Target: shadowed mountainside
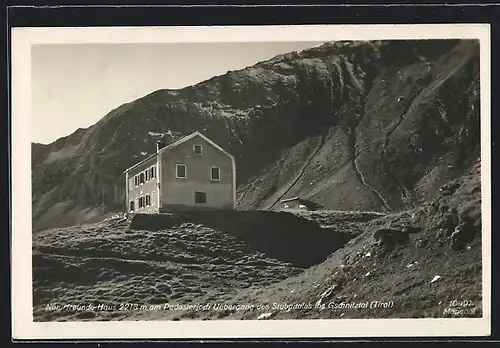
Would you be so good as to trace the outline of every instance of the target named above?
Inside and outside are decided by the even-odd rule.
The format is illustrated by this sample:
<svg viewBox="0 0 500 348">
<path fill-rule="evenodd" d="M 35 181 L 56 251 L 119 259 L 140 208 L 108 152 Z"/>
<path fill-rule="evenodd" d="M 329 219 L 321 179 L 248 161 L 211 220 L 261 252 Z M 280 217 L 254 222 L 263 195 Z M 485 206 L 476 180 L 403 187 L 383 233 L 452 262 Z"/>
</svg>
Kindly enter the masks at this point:
<svg viewBox="0 0 500 348">
<path fill-rule="evenodd" d="M 198 129 L 236 157 L 238 172 L 238 209 L 275 208 L 279 199 L 297 196 L 319 203 L 326 209 L 389 211 L 395 212 L 414 207 L 433 197 L 441 185 L 466 173 L 479 155 L 479 45 L 477 41 L 439 40 L 415 41 L 333 42 L 307 50 L 282 55 L 239 71 L 234 71 L 180 90 L 160 90 L 116 108 L 91 127 L 77 131 L 48 145 L 32 144 L 32 217 L 34 230 L 96 221 L 124 208 L 124 170 L 154 151 L 159 138 L 169 142 Z"/>
</svg>

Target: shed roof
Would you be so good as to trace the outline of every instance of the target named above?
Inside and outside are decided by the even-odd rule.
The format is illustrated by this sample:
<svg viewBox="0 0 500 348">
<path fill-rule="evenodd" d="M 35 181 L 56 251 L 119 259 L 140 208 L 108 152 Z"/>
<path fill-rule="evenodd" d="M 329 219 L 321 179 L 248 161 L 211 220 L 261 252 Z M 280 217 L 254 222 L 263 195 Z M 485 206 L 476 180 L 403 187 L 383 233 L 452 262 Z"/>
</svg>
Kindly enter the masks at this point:
<svg viewBox="0 0 500 348">
<path fill-rule="evenodd" d="M 302 200 L 298 197 L 292 197 L 294 198 L 290 198 L 279 201 L 283 203 L 292 201 L 296 200 L 300 200 L 298 201 Z"/>
</svg>

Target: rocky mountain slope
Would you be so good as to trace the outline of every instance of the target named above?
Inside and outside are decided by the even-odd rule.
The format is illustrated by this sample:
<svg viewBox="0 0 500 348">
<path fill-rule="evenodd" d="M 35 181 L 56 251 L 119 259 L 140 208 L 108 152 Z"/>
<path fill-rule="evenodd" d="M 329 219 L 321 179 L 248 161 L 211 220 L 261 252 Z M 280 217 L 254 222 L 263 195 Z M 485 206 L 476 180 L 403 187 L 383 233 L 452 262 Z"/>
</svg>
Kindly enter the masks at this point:
<svg viewBox="0 0 500 348">
<path fill-rule="evenodd" d="M 321 204 L 325 209 L 360 210 L 395 212 L 417 206 L 434 196 L 440 186 L 467 173 L 479 156 L 479 47 L 477 41 L 439 40 L 412 41 L 334 42 L 300 52 L 289 53 L 238 71 L 233 71 L 181 90 L 160 90 L 117 108 L 88 129 L 81 129 L 48 145 L 32 144 L 32 217 L 34 230 L 72 225 L 101 219 L 124 208 L 124 170 L 155 150 L 155 142 L 160 138 L 169 141 L 198 129 L 235 155 L 238 169 L 238 209 L 274 209 L 279 199 L 298 195 Z"/>
<path fill-rule="evenodd" d="M 342 248 L 332 253 L 325 261 L 302 272 L 263 288 L 242 290 L 228 302 L 228 306 L 244 303 L 262 304 L 260 309 L 244 310 L 229 310 L 223 315 L 223 319 L 299 319 L 368 318 L 479 317 L 483 316 L 482 239 L 480 164 L 476 163 L 466 175 L 442 186 L 432 200 L 422 206 L 398 213 L 392 213 L 359 225 L 363 232 L 353 238 Z M 335 224 L 345 219 L 327 212 L 306 212 L 305 217 L 316 220 L 323 219 Z M 376 239 L 377 231 L 391 226 L 399 234 L 397 238 Z M 205 313 L 207 318 L 220 320 L 221 314 L 212 312 Z M 180 314 L 180 318 L 189 318 L 193 310 Z M 145 312 L 142 317 L 154 316 L 159 314 Z"/>
</svg>

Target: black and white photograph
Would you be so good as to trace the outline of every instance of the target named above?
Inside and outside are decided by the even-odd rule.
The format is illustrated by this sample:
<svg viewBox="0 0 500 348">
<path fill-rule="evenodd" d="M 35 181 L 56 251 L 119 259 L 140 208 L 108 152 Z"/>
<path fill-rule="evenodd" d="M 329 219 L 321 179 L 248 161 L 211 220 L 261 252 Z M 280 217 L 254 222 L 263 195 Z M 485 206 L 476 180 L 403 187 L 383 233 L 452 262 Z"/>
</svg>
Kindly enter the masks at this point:
<svg viewBox="0 0 500 348">
<path fill-rule="evenodd" d="M 307 26 L 207 28 L 46 28 L 13 30 L 13 127 L 13 221 L 13 281 L 14 327 L 38 337 L 103 337 L 152 335 L 158 337 L 296 334 L 327 335 L 476 335 L 489 333 L 490 287 L 489 31 L 486 25 L 345 26 Z"/>
</svg>

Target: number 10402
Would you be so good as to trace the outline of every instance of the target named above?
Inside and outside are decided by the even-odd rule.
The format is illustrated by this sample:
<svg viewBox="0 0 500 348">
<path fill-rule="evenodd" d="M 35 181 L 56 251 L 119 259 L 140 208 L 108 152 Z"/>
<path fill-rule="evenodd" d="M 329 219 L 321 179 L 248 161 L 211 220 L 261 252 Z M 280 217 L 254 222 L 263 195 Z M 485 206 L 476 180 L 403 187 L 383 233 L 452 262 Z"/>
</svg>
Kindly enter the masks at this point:
<svg viewBox="0 0 500 348">
<path fill-rule="evenodd" d="M 453 300 L 449 302 L 449 307 L 471 307 L 474 305 L 472 301 L 468 300 Z"/>
</svg>

